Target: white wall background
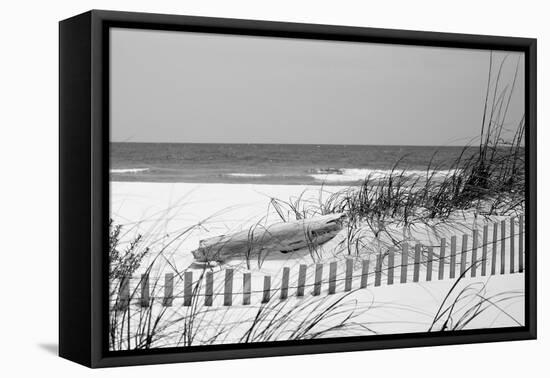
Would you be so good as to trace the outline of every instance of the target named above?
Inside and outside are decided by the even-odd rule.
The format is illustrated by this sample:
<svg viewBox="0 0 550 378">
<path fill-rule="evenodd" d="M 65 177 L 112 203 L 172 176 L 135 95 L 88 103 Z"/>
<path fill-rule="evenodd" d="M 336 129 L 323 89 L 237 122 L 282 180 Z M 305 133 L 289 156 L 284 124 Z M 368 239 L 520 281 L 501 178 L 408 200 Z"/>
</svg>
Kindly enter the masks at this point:
<svg viewBox="0 0 550 378">
<path fill-rule="evenodd" d="M 549 76 L 547 72 L 550 35 L 547 10 L 543 1 L 428 1 L 424 0 L 380 1 L 271 0 L 267 1 L 239 0 L 165 0 L 115 0 L 59 1 L 6 1 L 1 4 L 0 41 L 0 168 L 0 362 L 0 374 L 5 377 L 43 375 L 70 376 L 154 376 L 295 377 L 408 376 L 438 377 L 489 376 L 498 377 L 539 376 L 548 363 L 550 328 L 547 318 L 549 303 L 542 298 L 550 282 L 541 273 L 548 264 L 542 238 L 549 226 L 547 214 L 550 208 L 546 194 L 549 189 L 550 176 L 545 172 L 550 161 L 550 138 L 544 115 L 548 101 Z M 539 340 L 535 341 L 381 351 L 140 367 L 91 371 L 56 357 L 57 332 L 58 162 L 58 21 L 91 8 L 331 24 L 533 37 L 539 38 L 538 50 L 539 218 Z"/>
</svg>

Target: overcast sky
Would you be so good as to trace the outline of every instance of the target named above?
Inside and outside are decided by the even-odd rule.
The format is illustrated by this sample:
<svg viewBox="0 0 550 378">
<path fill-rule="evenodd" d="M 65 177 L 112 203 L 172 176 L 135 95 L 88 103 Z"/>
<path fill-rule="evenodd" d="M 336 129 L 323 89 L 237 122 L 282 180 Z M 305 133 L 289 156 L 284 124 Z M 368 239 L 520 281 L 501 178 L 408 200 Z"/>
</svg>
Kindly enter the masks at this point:
<svg viewBox="0 0 550 378">
<path fill-rule="evenodd" d="M 402 145 L 466 145 L 479 134 L 489 65 L 489 51 L 342 42 L 142 30 L 111 28 L 111 140 L 133 142 L 260 143 L 361 144 Z M 518 53 L 510 53 L 502 72 L 501 87 L 511 83 L 518 59 L 520 66 L 515 92 L 508 111 L 510 127 L 514 126 L 523 115 L 524 99 L 524 58 Z M 494 62 L 499 63 L 506 54 L 501 52 L 494 55 Z"/>
</svg>

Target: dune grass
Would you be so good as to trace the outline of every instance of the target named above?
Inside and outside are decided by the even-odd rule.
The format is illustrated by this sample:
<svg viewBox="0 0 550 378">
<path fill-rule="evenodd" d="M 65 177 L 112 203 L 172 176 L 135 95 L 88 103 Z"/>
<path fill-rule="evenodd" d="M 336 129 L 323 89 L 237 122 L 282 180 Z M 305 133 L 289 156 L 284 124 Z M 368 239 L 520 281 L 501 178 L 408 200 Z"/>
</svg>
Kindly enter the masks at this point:
<svg viewBox="0 0 550 378">
<path fill-rule="evenodd" d="M 128 273 L 135 273 L 141 264 L 144 250 L 139 250 L 142 237 L 138 235 L 129 245 L 125 254 L 112 254 L 118 258 L 112 261 L 112 272 L 124 272 L 124 276 L 113 275 L 110 296 L 109 346 L 111 350 L 147 349 L 174 346 L 212 345 L 231 342 L 246 343 L 285 340 L 300 340 L 334 336 L 342 332 L 346 333 L 369 332 L 369 328 L 355 321 L 359 314 L 356 310 L 357 300 L 347 299 L 352 292 L 334 298 L 309 296 L 298 301 L 279 300 L 280 290 L 272 290 L 270 301 L 256 305 L 251 305 L 245 310 L 246 316 L 235 319 L 232 313 L 243 310 L 237 307 L 207 306 L 204 301 L 204 276 L 210 269 L 204 269 L 193 285 L 191 303 L 187 306 L 180 300 L 175 300 L 171 306 L 164 306 L 164 284 L 160 275 L 149 275 L 150 300 L 145 306 L 140 291 L 143 277 L 132 277 L 134 281 L 127 301 L 121 297 L 121 286 Z M 173 299 L 181 299 L 183 295 L 183 280 L 181 272 L 176 272 Z M 118 236 L 123 227 L 112 225 L 112 250 L 120 250 Z M 147 275 L 152 270 L 159 257 L 144 268 Z M 215 295 L 223 291 L 221 280 L 214 289 Z M 147 253 L 154 249 L 147 248 Z"/>
<path fill-rule="evenodd" d="M 456 331 L 465 329 L 469 324 L 479 318 L 482 314 L 490 309 L 496 309 L 498 314 L 504 315 L 510 319 L 518 326 L 523 326 L 522 322 L 514 318 L 506 309 L 509 304 L 518 300 L 524 301 L 524 291 L 502 291 L 489 296 L 487 294 L 487 282 L 477 282 L 469 284 L 462 288 L 458 289 L 460 283 L 467 275 L 474 265 L 470 265 L 458 278 L 453 284 L 443 299 L 428 329 L 428 332 L 445 331 Z"/>
</svg>

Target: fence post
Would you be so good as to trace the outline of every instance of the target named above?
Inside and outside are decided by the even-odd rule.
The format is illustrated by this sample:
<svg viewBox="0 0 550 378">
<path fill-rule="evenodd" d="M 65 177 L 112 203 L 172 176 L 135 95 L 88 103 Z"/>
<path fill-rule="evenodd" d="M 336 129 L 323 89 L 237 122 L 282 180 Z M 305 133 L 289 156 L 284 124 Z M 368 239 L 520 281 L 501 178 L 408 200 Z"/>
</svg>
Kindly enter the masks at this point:
<svg viewBox="0 0 550 378">
<path fill-rule="evenodd" d="M 483 234 L 482 259 L 481 274 L 482 276 L 486 276 L 487 258 L 487 254 L 488 248 L 487 243 L 488 245 L 488 226 L 486 223 L 483 228 Z"/>
<path fill-rule="evenodd" d="M 345 285 L 345 291 L 351 291 L 352 287 L 353 268 L 354 262 L 352 258 L 347 258 L 346 261 Z"/>
<path fill-rule="evenodd" d="M 140 303 L 142 307 L 149 307 L 150 303 L 150 297 L 149 280 L 149 276 L 147 273 L 141 275 L 141 298 Z"/>
<path fill-rule="evenodd" d="M 433 247 L 429 245 L 428 250 L 427 270 L 426 275 L 426 281 L 430 281 L 432 280 L 433 264 L 433 255 L 434 257 L 433 251 Z"/>
<path fill-rule="evenodd" d="M 226 269 L 225 271 L 224 292 L 224 306 L 232 306 L 232 301 L 233 279 L 233 269 Z"/>
<path fill-rule="evenodd" d="M 266 303 L 269 302 L 270 298 L 271 281 L 271 277 L 267 275 L 265 276 L 264 277 L 264 285 L 263 294 L 262 303 Z"/>
<path fill-rule="evenodd" d="M 478 230 L 474 228 L 473 233 L 472 242 L 472 246 L 471 273 L 471 277 L 476 277 L 477 273 L 477 257 L 478 237 Z"/>
<path fill-rule="evenodd" d="M 118 303 L 116 304 L 117 310 L 121 311 L 127 309 L 129 305 L 130 299 L 130 290 L 129 286 L 130 278 L 128 277 L 123 277 L 120 281 L 119 291 L 118 296 Z"/>
<path fill-rule="evenodd" d="M 523 261 L 524 255 L 524 226 L 523 221 L 524 223 L 524 219 L 523 215 L 520 215 L 519 218 L 518 243 L 519 242 L 518 252 L 519 256 L 519 264 L 518 268 L 520 273 L 522 273 L 524 269 L 524 265 Z"/>
<path fill-rule="evenodd" d="M 329 288 L 328 293 L 333 295 L 336 291 L 336 284 L 337 266 L 337 262 L 331 262 L 329 266 Z"/>
<path fill-rule="evenodd" d="M 367 259 L 363 259 L 362 262 L 362 270 L 361 275 L 360 288 L 366 288 L 368 283 L 368 276 L 369 264 L 369 260 Z"/>
<path fill-rule="evenodd" d="M 408 258 L 408 245 L 407 243 L 403 243 L 402 247 L 401 256 L 401 266 L 400 283 L 405 283 L 407 282 L 407 278 Z"/>
<path fill-rule="evenodd" d="M 495 275 L 496 273 L 496 263 L 497 251 L 498 231 L 498 223 L 496 222 L 494 223 L 493 224 L 493 230 L 492 251 L 491 271 L 491 275 Z"/>
<path fill-rule="evenodd" d="M 505 252 L 506 246 L 506 220 L 502 220 L 501 223 L 501 259 L 500 270 L 500 274 L 505 274 L 505 266 L 506 256 Z"/>
<path fill-rule="evenodd" d="M 188 271 L 184 272 L 184 306 L 191 306 L 192 301 L 193 281 L 193 272 L 191 271 Z"/>
<path fill-rule="evenodd" d="M 413 269 L 413 282 L 419 282 L 420 263 L 421 251 L 421 245 L 416 243 L 415 248 L 414 262 Z"/>
<path fill-rule="evenodd" d="M 243 274 L 243 305 L 249 305 L 251 302 L 251 273 L 247 272 Z"/>
<path fill-rule="evenodd" d="M 290 268 L 288 267 L 284 267 L 283 270 L 282 278 L 281 287 L 280 299 L 283 300 L 287 299 L 288 295 L 289 279 Z"/>
<path fill-rule="evenodd" d="M 510 218 L 510 273 L 515 273 L 515 217 Z"/>
<path fill-rule="evenodd" d="M 382 256 L 380 251 L 376 256 L 375 271 L 375 281 L 374 286 L 378 287 L 379 286 L 381 285 L 381 281 L 382 263 Z"/>
<path fill-rule="evenodd" d="M 456 236 L 452 236 L 451 238 L 451 242 L 450 263 L 450 268 L 449 276 L 450 280 L 455 278 L 456 266 Z"/>
<path fill-rule="evenodd" d="M 209 270 L 206 274 L 205 296 L 205 306 L 212 306 L 213 302 L 213 273 Z"/>
<path fill-rule="evenodd" d="M 168 307 L 172 306 L 173 300 L 173 277 L 174 277 L 173 273 L 166 273 L 165 276 L 164 291 L 164 295 L 163 306 Z"/>
<path fill-rule="evenodd" d="M 467 234 L 463 234 L 462 239 L 461 253 L 460 270 L 460 275 L 464 274 L 466 270 L 467 253 L 468 249 L 468 236 Z"/>
<path fill-rule="evenodd" d="M 395 251 L 393 247 L 391 247 L 388 252 L 388 263 L 387 280 L 387 284 L 389 285 L 393 285 L 394 281 L 394 273 L 395 255 Z"/>
<path fill-rule="evenodd" d="M 299 266 L 299 273 L 297 289 L 297 296 L 299 297 L 303 297 L 304 295 L 305 286 L 306 276 L 307 265 L 303 264 Z"/>
</svg>

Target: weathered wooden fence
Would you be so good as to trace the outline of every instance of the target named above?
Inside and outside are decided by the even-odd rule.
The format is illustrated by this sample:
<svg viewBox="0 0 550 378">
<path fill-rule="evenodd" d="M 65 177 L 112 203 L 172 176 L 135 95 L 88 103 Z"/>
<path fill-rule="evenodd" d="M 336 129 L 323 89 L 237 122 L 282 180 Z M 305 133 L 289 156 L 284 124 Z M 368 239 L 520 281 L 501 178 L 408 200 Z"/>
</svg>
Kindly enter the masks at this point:
<svg viewBox="0 0 550 378">
<path fill-rule="evenodd" d="M 254 290 L 251 272 L 242 273 L 242 291 L 234 291 L 235 273 L 234 269 L 228 268 L 223 271 L 223 292 L 215 295 L 223 295 L 223 306 L 230 306 L 238 304 L 251 305 L 253 294 L 260 294 L 261 303 L 266 303 L 274 299 L 285 300 L 292 296 L 300 298 L 307 295 L 320 296 L 325 288 L 328 295 L 336 294 L 340 282 L 344 292 L 365 288 L 371 286 L 394 285 L 398 274 L 400 284 L 437 280 L 451 279 L 523 272 L 525 251 L 524 242 L 524 222 L 523 216 L 486 225 L 480 230 L 474 229 L 471 235 L 467 234 L 462 235 L 460 249 L 457 244 L 458 240 L 456 236 L 451 236 L 449 245 L 444 237 L 438 246 L 425 246 L 418 244 L 411 246 L 407 243 L 401 243 L 400 251 L 393 248 L 376 254 L 373 265 L 369 259 L 359 260 L 352 257 L 346 257 L 342 272 L 338 273 L 338 261 L 328 263 L 328 280 L 323 280 L 324 264 L 317 264 L 310 266 L 303 264 L 298 266 L 296 285 L 290 286 L 291 267 L 283 267 L 279 285 L 274 287 L 271 275 L 264 275 L 262 287 Z M 162 305 L 168 307 L 173 305 L 174 299 L 183 297 L 183 306 L 191 306 L 199 300 L 206 306 L 214 306 L 214 273 L 210 271 L 195 272 L 187 270 L 180 279 L 183 283 L 183 295 L 174 294 L 174 273 L 166 273 L 164 277 Z M 135 299 L 143 307 L 150 306 L 154 297 L 151 295 L 150 276 L 143 273 L 132 293 L 130 289 L 130 278 L 123 279 L 120 283 L 115 306 L 119 309 L 127 308 L 131 299 Z M 312 274 L 308 284 L 308 273 L 310 269 Z M 400 255 L 400 265 L 395 263 Z M 500 264 L 497 268 L 497 259 Z"/>
</svg>

